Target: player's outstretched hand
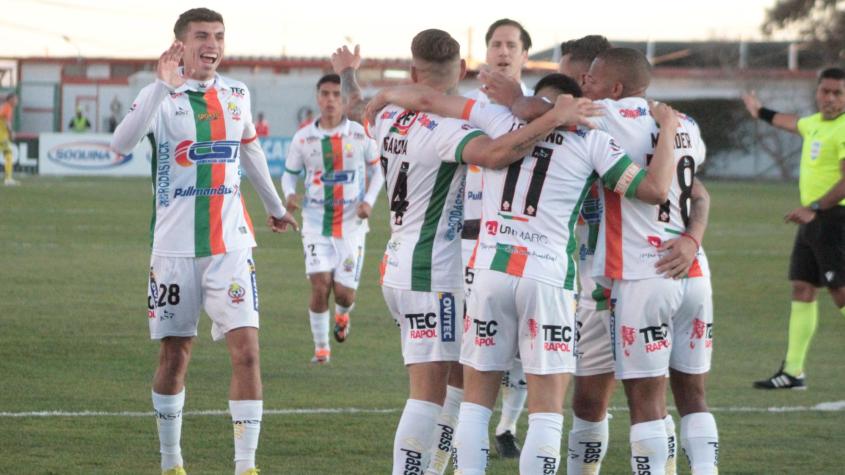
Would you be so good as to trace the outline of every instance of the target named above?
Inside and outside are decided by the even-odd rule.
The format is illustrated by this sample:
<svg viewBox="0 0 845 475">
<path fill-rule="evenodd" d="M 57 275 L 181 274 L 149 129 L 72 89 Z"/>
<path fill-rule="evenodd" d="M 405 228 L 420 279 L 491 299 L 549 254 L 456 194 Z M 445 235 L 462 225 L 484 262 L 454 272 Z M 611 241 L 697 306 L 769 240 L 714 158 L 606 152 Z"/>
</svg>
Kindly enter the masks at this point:
<svg viewBox="0 0 845 475">
<path fill-rule="evenodd" d="M 349 50 L 348 46 L 344 45 L 343 47 L 337 49 L 331 56 L 331 62 L 333 69 L 336 74 L 341 74 L 341 72 L 348 68 L 358 69 L 361 63 L 360 49 L 360 45 L 355 45 L 353 52 Z"/>
<path fill-rule="evenodd" d="M 360 202 L 357 208 L 357 216 L 361 219 L 366 219 L 370 217 L 372 210 L 371 205 L 365 202 Z"/>
<path fill-rule="evenodd" d="M 691 239 L 682 236 L 678 238 L 672 239 L 664 242 L 658 247 L 658 251 L 667 252 L 664 256 L 658 260 L 655 266 L 658 272 L 664 275 L 668 278 L 679 279 L 687 275 L 689 270 L 697 254 L 697 244 Z"/>
<path fill-rule="evenodd" d="M 291 213 L 287 212 L 283 217 L 279 218 L 272 216 L 268 216 L 267 223 L 268 227 L 274 232 L 279 233 L 286 232 L 289 226 L 293 228 L 295 231 L 299 231 L 299 226 L 297 222 Z"/>
<path fill-rule="evenodd" d="M 661 129 L 666 130 L 676 130 L 680 124 L 679 119 L 679 113 L 667 104 L 654 101 L 650 101 L 649 104 L 651 114 L 656 122 L 660 125 Z"/>
<path fill-rule="evenodd" d="M 187 77 L 190 77 L 193 71 L 184 71 L 184 75 L 180 74 L 179 69 L 179 64 L 184 52 L 184 45 L 180 40 L 175 40 L 170 47 L 161 55 L 157 65 L 156 77 L 175 89 L 183 85 L 186 81 Z"/>
<path fill-rule="evenodd" d="M 747 110 L 751 116 L 755 119 L 759 119 L 759 110 L 762 106 L 762 104 L 756 95 L 756 91 L 752 90 L 752 91 L 742 94 L 742 99 Z"/>
<path fill-rule="evenodd" d="M 791 222 L 797 224 L 806 224 L 812 221 L 816 218 L 816 212 L 807 207 L 800 207 L 795 209 L 789 213 L 784 217 L 784 222 Z"/>
<path fill-rule="evenodd" d="M 489 98 L 495 102 L 505 106 L 511 108 L 515 101 L 523 96 L 522 88 L 519 82 L 511 77 L 499 71 L 491 71 L 486 69 L 482 69 L 479 74 L 478 78 L 482 83 L 482 89 Z"/>
<path fill-rule="evenodd" d="M 562 94 L 557 97 L 554 107 L 551 112 L 555 115 L 558 126 L 582 126 L 590 128 L 596 127 L 588 118 L 603 115 L 603 108 L 589 99 L 585 98 L 576 98 L 568 94 Z"/>
</svg>

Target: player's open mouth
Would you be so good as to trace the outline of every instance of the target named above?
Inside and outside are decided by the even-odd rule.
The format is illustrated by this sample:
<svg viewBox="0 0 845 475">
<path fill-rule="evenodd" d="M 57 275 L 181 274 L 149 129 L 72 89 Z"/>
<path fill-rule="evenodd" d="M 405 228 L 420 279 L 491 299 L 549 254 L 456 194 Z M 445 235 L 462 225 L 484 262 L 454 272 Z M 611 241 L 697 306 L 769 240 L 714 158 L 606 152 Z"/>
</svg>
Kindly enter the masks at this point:
<svg viewBox="0 0 845 475">
<path fill-rule="evenodd" d="M 202 62 L 208 64 L 212 64 L 216 62 L 218 58 L 218 56 L 219 55 L 210 53 L 200 54 L 200 58 Z"/>
<path fill-rule="evenodd" d="M 497 66 L 502 69 L 505 69 L 509 67 L 510 65 L 510 63 L 499 62 L 501 63 L 497 63 Z"/>
</svg>

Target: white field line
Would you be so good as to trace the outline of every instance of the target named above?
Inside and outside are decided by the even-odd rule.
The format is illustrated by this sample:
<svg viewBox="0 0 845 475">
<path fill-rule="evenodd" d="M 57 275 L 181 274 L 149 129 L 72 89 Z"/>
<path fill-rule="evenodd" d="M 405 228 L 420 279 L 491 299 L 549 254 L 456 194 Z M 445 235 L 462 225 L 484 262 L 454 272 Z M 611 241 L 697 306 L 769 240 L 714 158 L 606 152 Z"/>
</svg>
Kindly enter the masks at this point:
<svg viewBox="0 0 845 475">
<path fill-rule="evenodd" d="M 833 401 L 820 403 L 812 406 L 791 406 L 769 407 L 737 406 L 711 407 L 711 412 L 756 413 L 818 412 L 845 412 L 845 401 Z M 137 412 L 133 411 L 119 411 L 115 412 L 97 411 L 68 411 L 55 410 L 51 411 L 0 412 L 0 418 L 45 417 L 150 417 L 154 414 L 150 411 Z M 400 408 L 375 409 L 357 408 L 303 408 L 299 409 L 264 409 L 264 415 L 291 415 L 336 414 L 392 414 L 401 412 Z M 204 410 L 200 411 L 185 411 L 184 416 L 224 416 L 230 413 L 226 410 Z M 628 412 L 627 407 L 610 407 L 609 412 Z"/>
</svg>

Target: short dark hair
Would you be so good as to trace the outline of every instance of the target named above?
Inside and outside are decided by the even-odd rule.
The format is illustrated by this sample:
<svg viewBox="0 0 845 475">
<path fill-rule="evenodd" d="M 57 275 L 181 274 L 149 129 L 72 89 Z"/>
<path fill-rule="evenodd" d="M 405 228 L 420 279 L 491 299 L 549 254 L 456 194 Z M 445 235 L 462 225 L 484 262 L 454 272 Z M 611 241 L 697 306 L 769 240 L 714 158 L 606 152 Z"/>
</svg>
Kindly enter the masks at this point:
<svg viewBox="0 0 845 475">
<path fill-rule="evenodd" d="M 340 85 L 342 80 L 338 74 L 330 73 L 332 74 L 327 74 L 321 77 L 318 81 L 316 85 L 316 89 L 319 90 L 321 86 L 325 83 L 334 83 Z"/>
<path fill-rule="evenodd" d="M 485 36 L 485 44 L 488 46 L 496 29 L 502 26 L 511 26 L 520 30 L 520 38 L 524 51 L 528 51 L 532 45 L 531 37 L 525 28 L 518 22 L 514 20 L 506 18 L 504 18 L 494 22 L 489 26 Z"/>
<path fill-rule="evenodd" d="M 564 94 L 570 94 L 575 97 L 582 97 L 583 93 L 581 88 L 575 80 L 563 74 L 557 73 L 551 73 L 541 78 L 536 84 L 534 88 L 535 93 L 546 87 L 551 87 L 559 91 Z"/>
<path fill-rule="evenodd" d="M 420 32 L 412 39 L 411 50 L 413 58 L 436 64 L 442 64 L 459 59 L 460 51 L 460 44 L 446 32 L 438 29 L 428 29 Z"/>
<path fill-rule="evenodd" d="M 819 84 L 823 79 L 845 80 L 845 71 L 841 68 L 835 67 L 831 67 L 825 69 L 820 72 L 818 80 Z"/>
<path fill-rule="evenodd" d="M 575 61 L 591 63 L 598 54 L 613 47 L 607 38 L 601 35 L 588 35 L 581 38 L 564 42 L 560 46 L 561 56 L 570 55 L 570 61 Z"/>
<path fill-rule="evenodd" d="M 215 22 L 224 23 L 222 15 L 215 11 L 205 8 L 195 8 L 186 11 L 181 14 L 174 25 L 173 31 L 176 38 L 181 38 L 187 30 L 189 22 Z"/>
<path fill-rule="evenodd" d="M 621 82 L 623 86 L 623 94 L 627 94 L 633 91 L 643 88 L 647 88 L 651 81 L 652 73 L 652 67 L 643 53 L 637 49 L 629 48 L 610 48 L 597 55 L 595 60 L 601 60 L 606 65 L 611 68 L 615 76 L 615 80 Z"/>
</svg>

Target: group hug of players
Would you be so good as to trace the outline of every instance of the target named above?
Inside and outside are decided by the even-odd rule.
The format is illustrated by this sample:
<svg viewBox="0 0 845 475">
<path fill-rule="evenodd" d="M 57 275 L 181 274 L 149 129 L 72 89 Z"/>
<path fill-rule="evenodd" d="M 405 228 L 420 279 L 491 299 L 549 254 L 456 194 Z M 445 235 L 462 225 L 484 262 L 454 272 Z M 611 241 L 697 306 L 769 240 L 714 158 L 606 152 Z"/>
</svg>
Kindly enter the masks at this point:
<svg viewBox="0 0 845 475">
<path fill-rule="evenodd" d="M 252 121 L 250 93 L 244 84 L 217 74 L 225 38 L 222 15 L 204 8 L 183 12 L 173 29 L 177 41 L 159 59 L 156 82 L 143 89 L 114 135 L 112 147 L 126 153 L 147 135 L 154 141 L 152 251 L 149 274 L 148 313 L 151 337 L 160 341 L 161 351 L 152 391 L 164 474 L 187 474 L 180 446 L 187 369 L 201 309 L 211 317 L 214 340 L 225 340 L 233 363 L 230 397 L 236 475 L 258 473 L 255 462 L 263 410 L 258 351 L 258 295 L 253 257 L 254 231 L 241 197 L 239 165 L 256 188 L 274 232 L 299 227 L 291 211 L 302 206 L 302 241 L 312 292 L 309 309 L 317 365 L 330 361 L 329 295 L 335 294 L 334 338 L 340 342 L 349 338 L 356 289 L 360 279 L 368 217 L 381 188 L 386 185 L 391 233 L 379 269 L 385 302 L 399 329 L 411 390 L 395 433 L 392 474 L 440 474 L 452 463 L 456 474 L 484 474 L 489 454 L 488 427 L 500 385 L 504 387 L 503 409 L 495 440 L 501 456 L 518 457 L 521 474 L 555 474 L 566 459 L 566 474 L 598 474 L 608 443 L 608 404 L 617 379 L 622 380 L 630 408 L 631 469 L 636 475 L 675 473 L 676 427 L 666 408 L 666 384 L 669 380 L 680 417 L 680 444 L 695 475 L 717 474 L 718 434 L 705 400 L 705 379 L 711 363 L 712 304 L 709 271 L 701 245 L 710 199 L 695 173 L 706 157 L 697 123 L 667 106 L 646 100 L 652 67 L 640 51 L 611 47 L 603 37 L 591 36 L 562 44 L 561 73 L 545 75 L 530 91 L 519 81 L 531 39 L 520 23 L 506 18 L 491 24 L 486 36 L 488 68 L 479 75 L 483 87 L 461 97 L 456 88 L 467 71 L 456 40 L 440 29 L 423 30 L 412 40 L 412 84 L 383 89 L 367 103 L 355 78 L 361 59 L 358 49 L 339 48 L 331 57 L 335 72 L 317 82 L 317 99 L 321 115 L 294 135 L 282 179 L 286 207 L 274 188 Z M 561 455 L 564 395 L 574 374 L 573 426 L 568 435 L 568 455 Z M 515 426 L 524 405 L 528 408 L 528 429 L 519 447 Z M 306 187 L 300 203 L 295 188 L 301 174 Z"/>
<path fill-rule="evenodd" d="M 410 393 L 394 438 L 393 474 L 444 473 L 451 459 L 457 474 L 484 474 L 489 454 L 488 428 L 499 386 L 504 382 L 503 418 L 495 434 L 500 455 L 520 457 L 520 474 L 556 473 L 565 457 L 569 474 L 598 473 L 608 445 L 607 407 L 617 378 L 623 381 L 631 412 L 631 467 L 634 474 L 675 473 L 676 427 L 666 408 L 666 380 L 670 381 L 681 418 L 680 442 L 694 474 L 717 474 L 718 438 L 716 423 L 705 402 L 705 379 L 710 367 L 713 323 L 709 269 L 701 246 L 710 200 L 694 173 L 706 157 L 697 123 L 665 105 L 645 100 L 652 69 L 640 51 L 611 47 L 603 37 L 591 36 L 563 44 L 560 73 L 544 76 L 531 91 L 518 79 L 531 39 L 519 23 L 505 18 L 491 25 L 486 37 L 488 67 L 479 77 L 484 86 L 461 97 L 455 93 L 465 70 L 456 41 L 440 29 L 420 32 L 412 41 L 412 84 L 384 89 L 368 102 L 360 119 L 367 127 L 326 133 L 317 123 L 295 134 L 289 157 L 305 169 L 306 197 L 319 223 L 327 223 L 326 181 L 320 187 L 313 177 L 333 172 L 325 154 L 314 153 L 315 144 L 333 134 L 353 143 L 364 135 L 375 139 L 376 153 L 362 152 L 358 167 L 381 162 L 389 200 L 391 236 L 379 269 L 385 302 L 400 329 L 403 356 L 410 378 Z M 347 96 L 346 113 L 353 118 L 363 101 L 355 80 L 360 54 L 343 46 L 333 55 L 334 87 Z M 309 238 L 304 238 L 307 263 L 333 261 L 335 276 L 350 272 L 348 262 L 360 262 L 360 252 L 322 227 L 327 254 L 309 255 Z M 573 426 L 568 438 L 568 456 L 561 457 L 564 395 L 574 373 Z M 528 427 L 521 449 L 516 441 L 516 420 L 527 397 Z M 317 362 L 328 342 L 326 323 L 315 337 Z M 349 315 L 342 315 L 334 330 L 343 329 Z M 371 188 L 350 193 L 373 196 Z M 337 176 L 327 182 L 339 191 Z"/>
</svg>

